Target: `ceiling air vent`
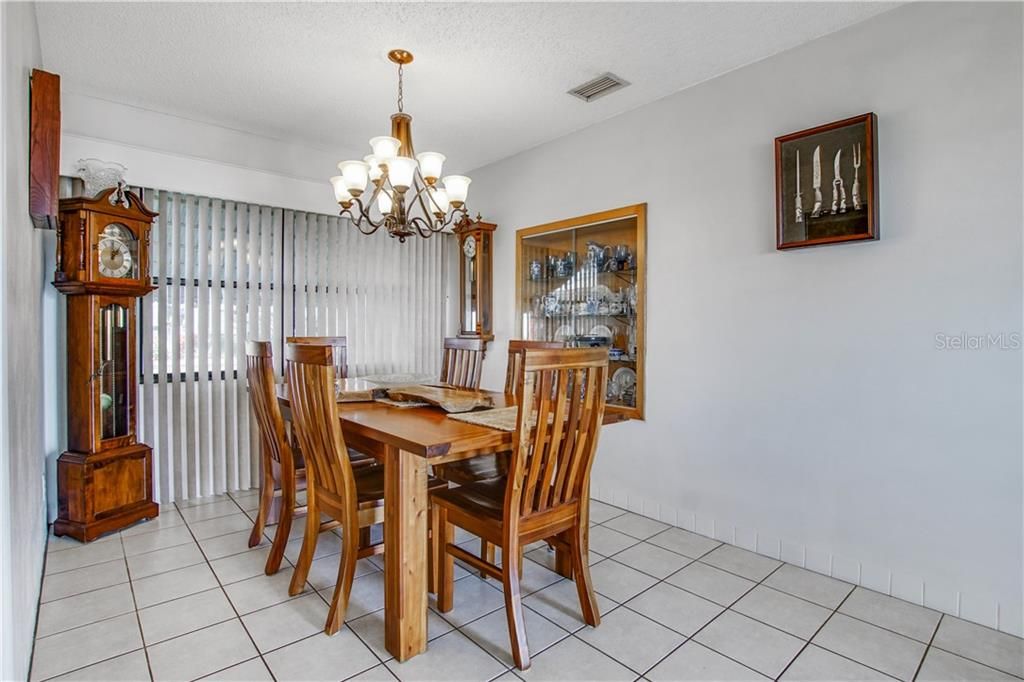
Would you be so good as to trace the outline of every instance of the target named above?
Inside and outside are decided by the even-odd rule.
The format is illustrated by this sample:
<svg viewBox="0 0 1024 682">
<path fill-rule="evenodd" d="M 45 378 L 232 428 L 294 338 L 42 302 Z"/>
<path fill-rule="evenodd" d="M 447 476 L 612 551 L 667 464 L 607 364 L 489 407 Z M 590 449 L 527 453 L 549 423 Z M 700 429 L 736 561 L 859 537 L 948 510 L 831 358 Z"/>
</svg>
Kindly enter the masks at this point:
<svg viewBox="0 0 1024 682">
<path fill-rule="evenodd" d="M 594 79 L 578 86 L 569 91 L 569 94 L 588 102 L 608 94 L 629 85 L 630 83 L 619 77 L 611 73 L 606 73 Z"/>
</svg>

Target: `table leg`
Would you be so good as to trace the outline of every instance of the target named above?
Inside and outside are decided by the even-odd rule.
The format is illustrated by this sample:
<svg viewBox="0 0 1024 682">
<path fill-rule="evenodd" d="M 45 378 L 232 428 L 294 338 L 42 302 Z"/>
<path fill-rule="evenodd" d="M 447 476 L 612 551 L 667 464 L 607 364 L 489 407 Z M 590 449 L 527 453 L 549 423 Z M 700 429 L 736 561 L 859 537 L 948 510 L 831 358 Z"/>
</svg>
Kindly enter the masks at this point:
<svg viewBox="0 0 1024 682">
<path fill-rule="evenodd" d="M 427 636 L 427 496 L 427 464 L 424 458 L 389 446 L 384 455 L 385 477 L 385 647 L 399 661 L 404 661 L 426 650 Z"/>
</svg>

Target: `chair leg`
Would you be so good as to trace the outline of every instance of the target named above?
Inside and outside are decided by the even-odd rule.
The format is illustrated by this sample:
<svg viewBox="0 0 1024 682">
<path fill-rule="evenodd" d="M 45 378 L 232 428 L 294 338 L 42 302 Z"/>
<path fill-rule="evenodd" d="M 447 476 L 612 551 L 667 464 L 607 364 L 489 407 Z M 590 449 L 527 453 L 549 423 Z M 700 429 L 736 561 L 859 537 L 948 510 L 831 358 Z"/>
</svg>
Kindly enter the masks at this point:
<svg viewBox="0 0 1024 682">
<path fill-rule="evenodd" d="M 371 526 L 366 526 L 358 529 L 359 547 L 367 547 L 371 546 L 372 542 L 371 535 Z"/>
<path fill-rule="evenodd" d="M 259 504 L 255 521 L 247 543 L 249 547 L 255 547 L 263 541 L 263 533 L 271 508 L 274 499 L 275 483 L 267 455 L 263 453 L 261 448 L 261 457 L 264 463 L 259 495 Z"/>
<path fill-rule="evenodd" d="M 441 542 L 441 537 L 443 533 L 440 521 L 440 506 L 431 503 L 429 507 L 428 540 L 428 593 L 438 594 L 440 582 L 440 564 L 443 559 L 444 549 Z"/>
<path fill-rule="evenodd" d="M 582 552 L 587 545 L 586 534 L 588 529 L 577 521 L 577 525 L 571 530 L 570 544 L 571 548 L 572 567 L 584 621 L 592 627 L 597 627 L 600 623 L 600 614 L 593 590 L 588 561 Z"/>
<path fill-rule="evenodd" d="M 307 489 L 307 509 L 305 530 L 301 549 L 289 588 L 289 595 L 294 596 L 303 591 L 305 583 L 312 561 L 318 540 L 320 529 L 320 515 L 316 505 L 315 491 L 310 485 Z"/>
<path fill-rule="evenodd" d="M 438 610 L 443 613 L 451 611 L 453 607 L 454 577 L 454 558 L 447 550 L 447 546 L 454 540 L 454 530 L 452 525 L 447 522 L 447 510 L 443 507 L 438 506 L 438 512 L 436 516 L 436 521 L 438 530 L 437 535 L 440 548 L 440 553 L 437 600 Z"/>
<path fill-rule="evenodd" d="M 519 547 L 506 545 L 502 547 L 503 559 L 502 573 L 503 587 L 506 614 L 513 657 L 516 667 L 521 670 L 527 670 L 531 664 L 520 593 L 520 578 Z"/>
<path fill-rule="evenodd" d="M 493 565 L 495 562 L 495 548 L 493 544 L 481 538 L 480 543 L 480 558 L 488 563 Z M 481 571 L 479 573 L 480 577 L 486 580 L 489 576 L 485 572 Z"/>
<path fill-rule="evenodd" d="M 355 521 L 351 519 L 349 523 L 343 525 L 342 552 L 340 559 L 338 578 L 334 591 L 325 627 L 325 633 L 330 636 L 335 634 L 344 622 L 358 558 L 359 536 Z"/>
<path fill-rule="evenodd" d="M 282 478 L 280 502 L 280 517 L 277 524 L 272 544 L 265 567 L 265 575 L 273 575 L 277 573 L 283 559 L 289 537 L 295 509 L 295 485 L 294 476 L 283 472 Z"/>
<path fill-rule="evenodd" d="M 274 537 L 265 567 L 265 575 L 274 575 L 279 571 L 284 555 L 289 537 L 294 514 L 294 504 L 289 504 L 282 500 L 281 517 L 276 527 Z"/>
</svg>

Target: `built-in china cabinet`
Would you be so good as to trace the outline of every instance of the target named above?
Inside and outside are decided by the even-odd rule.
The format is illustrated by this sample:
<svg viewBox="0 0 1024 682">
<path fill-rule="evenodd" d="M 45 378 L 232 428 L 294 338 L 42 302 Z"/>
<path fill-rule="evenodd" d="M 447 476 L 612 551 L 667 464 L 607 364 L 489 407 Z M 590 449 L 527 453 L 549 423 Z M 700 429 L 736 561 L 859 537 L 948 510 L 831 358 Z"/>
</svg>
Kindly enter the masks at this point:
<svg viewBox="0 0 1024 682">
<path fill-rule="evenodd" d="M 521 338 L 532 340 L 559 341 L 576 347 L 599 346 L 608 348 L 610 361 L 607 406 L 631 418 L 644 419 L 645 290 L 646 274 L 646 204 L 638 204 L 543 225 L 517 230 L 517 312 Z"/>
</svg>

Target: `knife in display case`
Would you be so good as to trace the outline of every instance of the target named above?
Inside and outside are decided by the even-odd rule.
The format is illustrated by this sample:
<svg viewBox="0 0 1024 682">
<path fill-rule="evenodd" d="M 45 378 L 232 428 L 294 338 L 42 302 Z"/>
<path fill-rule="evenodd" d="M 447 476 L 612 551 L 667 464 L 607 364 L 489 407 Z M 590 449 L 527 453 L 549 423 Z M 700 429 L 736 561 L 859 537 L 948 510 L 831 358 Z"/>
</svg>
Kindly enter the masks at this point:
<svg viewBox="0 0 1024 682">
<path fill-rule="evenodd" d="M 796 151 L 796 182 L 795 205 L 795 223 L 802 223 L 804 219 L 804 214 L 802 206 L 802 193 L 800 179 L 800 153 L 798 148 Z"/>
<path fill-rule="evenodd" d="M 833 198 L 831 209 L 831 214 L 845 213 L 847 209 L 845 188 L 841 176 L 840 169 L 842 149 L 840 148 L 837 152 L 834 158 Z"/>
<path fill-rule="evenodd" d="M 814 204 L 811 215 L 812 219 L 820 216 L 822 208 L 821 179 L 821 165 L 820 161 L 821 147 L 819 144 L 814 150 L 812 158 L 813 176 Z"/>
</svg>

